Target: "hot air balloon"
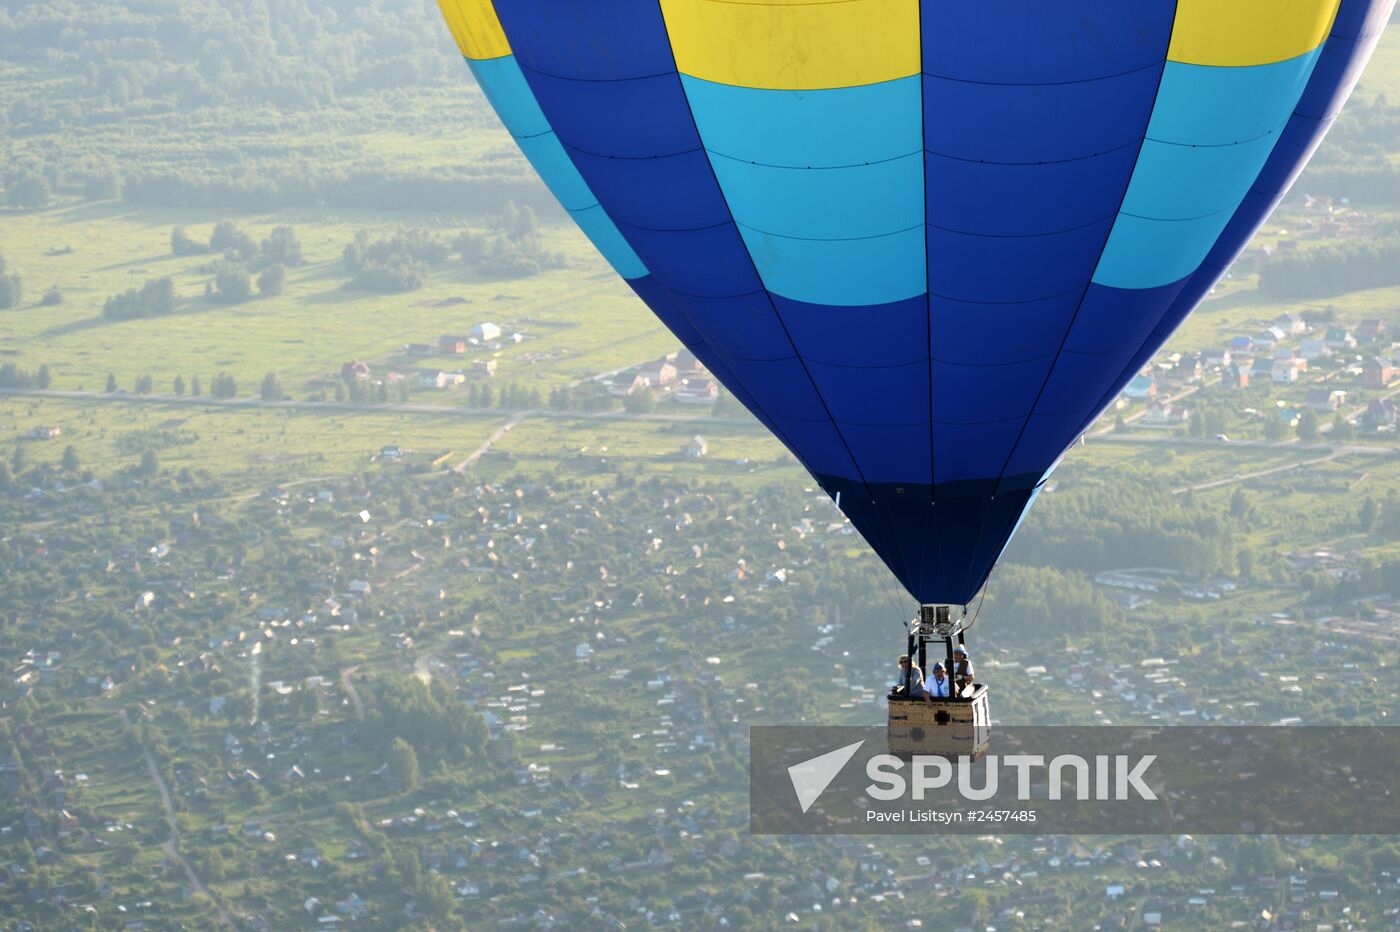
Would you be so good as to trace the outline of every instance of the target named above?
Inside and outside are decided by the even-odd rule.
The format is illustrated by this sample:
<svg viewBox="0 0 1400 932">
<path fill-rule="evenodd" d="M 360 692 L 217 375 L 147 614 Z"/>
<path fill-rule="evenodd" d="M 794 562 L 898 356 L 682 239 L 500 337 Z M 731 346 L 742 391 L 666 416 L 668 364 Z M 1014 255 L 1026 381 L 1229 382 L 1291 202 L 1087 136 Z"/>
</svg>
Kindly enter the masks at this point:
<svg viewBox="0 0 1400 932">
<path fill-rule="evenodd" d="M 438 0 L 479 86 L 534 168 L 595 246 L 663 322 L 803 464 L 921 606 L 924 627 L 959 623 L 932 608 L 970 603 L 1060 458 L 1207 293 L 1291 185 L 1339 111 L 1391 14 L 1394 0 L 1005 0 L 995 3 L 916 0 Z"/>
</svg>

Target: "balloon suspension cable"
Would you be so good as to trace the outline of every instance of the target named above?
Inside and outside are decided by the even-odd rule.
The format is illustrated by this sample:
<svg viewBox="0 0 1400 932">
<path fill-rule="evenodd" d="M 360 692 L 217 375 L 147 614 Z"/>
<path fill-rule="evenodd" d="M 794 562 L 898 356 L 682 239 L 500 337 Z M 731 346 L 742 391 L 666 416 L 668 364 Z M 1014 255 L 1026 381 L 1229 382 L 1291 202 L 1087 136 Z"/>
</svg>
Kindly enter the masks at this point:
<svg viewBox="0 0 1400 932">
<path fill-rule="evenodd" d="M 969 630 L 975 625 L 990 587 L 991 580 L 998 565 L 994 564 L 988 575 L 987 579 L 982 588 L 981 593 L 978 599 L 976 608 L 971 619 L 963 629 L 964 633 Z M 966 613 L 966 606 L 964 610 Z"/>
</svg>

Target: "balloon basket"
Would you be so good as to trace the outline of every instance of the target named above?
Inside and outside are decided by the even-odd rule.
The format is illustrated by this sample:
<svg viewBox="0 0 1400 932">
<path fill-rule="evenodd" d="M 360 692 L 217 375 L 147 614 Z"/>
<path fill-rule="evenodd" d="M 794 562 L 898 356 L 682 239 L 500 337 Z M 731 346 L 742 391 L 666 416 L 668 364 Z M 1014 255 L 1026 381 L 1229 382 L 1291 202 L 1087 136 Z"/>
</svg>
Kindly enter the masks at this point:
<svg viewBox="0 0 1400 932">
<path fill-rule="evenodd" d="M 976 759 L 986 753 L 990 740 L 988 689 L 984 684 L 973 684 L 967 696 L 955 698 L 915 698 L 891 697 L 889 701 L 887 738 L 889 753 L 906 758 L 914 755 L 967 756 Z"/>
</svg>

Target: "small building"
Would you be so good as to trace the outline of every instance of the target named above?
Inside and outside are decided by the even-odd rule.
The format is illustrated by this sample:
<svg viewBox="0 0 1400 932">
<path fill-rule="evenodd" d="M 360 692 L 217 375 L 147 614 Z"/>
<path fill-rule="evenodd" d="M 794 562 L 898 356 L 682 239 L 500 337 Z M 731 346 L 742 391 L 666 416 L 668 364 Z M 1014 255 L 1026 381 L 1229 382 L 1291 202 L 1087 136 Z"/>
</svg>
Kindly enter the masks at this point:
<svg viewBox="0 0 1400 932">
<path fill-rule="evenodd" d="M 469 333 L 470 338 L 482 343 L 493 341 L 499 339 L 502 333 L 501 328 L 496 324 L 489 322 L 483 322 L 477 324 L 472 327 Z"/>
<path fill-rule="evenodd" d="M 28 440 L 48 440 L 58 438 L 61 434 L 61 428 L 54 426 L 36 426 L 28 430 L 23 437 Z"/>
<path fill-rule="evenodd" d="M 1345 350 L 1354 349 L 1357 345 L 1357 339 L 1352 334 L 1349 329 L 1343 326 L 1332 326 L 1327 329 L 1324 338 L 1326 345 L 1335 350 Z"/>
<path fill-rule="evenodd" d="M 714 405 L 718 399 L 718 386 L 713 379 L 700 377 L 693 377 L 684 380 L 675 391 L 673 395 L 675 401 L 680 404 L 693 405 Z"/>
<path fill-rule="evenodd" d="M 702 458 L 708 454 L 708 443 L 703 436 L 697 435 L 685 442 L 682 447 L 682 454 L 689 458 Z"/>
<path fill-rule="evenodd" d="M 1388 399 L 1372 399 L 1367 405 L 1366 409 L 1362 416 L 1362 424 L 1369 429 L 1373 430 L 1394 428 L 1397 423 L 1397 413 L 1398 409 L 1396 403 Z"/>
<path fill-rule="evenodd" d="M 426 369 L 419 372 L 419 387 L 427 389 L 442 389 L 446 387 L 447 383 L 447 373 L 442 370 L 430 370 Z"/>
<path fill-rule="evenodd" d="M 708 371 L 704 364 L 686 347 L 676 353 L 672 361 L 680 378 L 685 378 L 708 375 Z"/>
<path fill-rule="evenodd" d="M 1302 358 L 1310 361 L 1329 357 L 1334 353 L 1324 340 L 1314 339 L 1302 340 L 1300 345 L 1298 355 Z"/>
<path fill-rule="evenodd" d="M 367 380 L 371 374 L 371 367 L 365 362 L 358 360 L 352 360 L 342 364 L 340 372 L 341 378 L 347 381 Z"/>
<path fill-rule="evenodd" d="M 1333 413 L 1346 401 L 1347 392 L 1343 390 L 1333 390 L 1323 387 L 1315 387 L 1308 390 L 1305 397 L 1305 406 L 1318 413 Z"/>
<path fill-rule="evenodd" d="M 438 342 L 439 352 L 444 355 L 459 355 L 465 353 L 467 348 L 468 342 L 466 336 L 456 335 L 444 335 L 439 338 Z"/>
<path fill-rule="evenodd" d="M 471 367 L 471 374 L 476 377 L 491 377 L 495 375 L 497 370 L 497 360 L 493 359 L 487 359 L 474 362 Z"/>
<path fill-rule="evenodd" d="M 1270 374 L 1272 381 L 1279 384 L 1287 384 L 1296 382 L 1302 373 L 1307 371 L 1308 365 L 1307 360 L 1296 357 L 1274 359 Z"/>
<path fill-rule="evenodd" d="M 1386 324 L 1382 319 L 1369 318 L 1361 321 L 1356 330 L 1355 336 L 1359 341 L 1372 342 L 1383 339 L 1387 332 Z"/>
<path fill-rule="evenodd" d="M 1229 366 L 1232 360 L 1232 354 L 1230 349 L 1207 349 L 1202 352 L 1202 363 L 1206 368 L 1215 369 Z"/>
<path fill-rule="evenodd" d="M 672 384 L 677 379 L 677 369 L 673 364 L 664 358 L 645 363 L 640 369 L 639 374 L 646 382 L 649 387 L 656 389 L 664 388 Z"/>
<path fill-rule="evenodd" d="M 1311 329 L 1306 320 L 1298 314 L 1289 312 L 1281 314 L 1272 321 L 1272 326 L 1277 328 L 1286 335 L 1299 336 L 1308 333 Z"/>
<path fill-rule="evenodd" d="M 648 382 L 639 374 L 635 372 L 627 372 L 615 375 L 610 381 L 608 387 L 608 394 L 618 397 L 624 397 L 629 396 L 640 390 L 648 388 Z"/>
<path fill-rule="evenodd" d="M 1174 405 L 1169 401 L 1154 400 L 1150 403 L 1144 416 L 1144 424 L 1158 426 L 1173 426 L 1183 424 L 1189 420 L 1189 410 Z"/>
<path fill-rule="evenodd" d="M 1391 361 L 1377 357 L 1369 357 L 1363 365 L 1362 374 L 1362 382 L 1364 386 L 1372 388 L 1383 388 L 1388 387 L 1395 377 L 1395 371 Z"/>
</svg>

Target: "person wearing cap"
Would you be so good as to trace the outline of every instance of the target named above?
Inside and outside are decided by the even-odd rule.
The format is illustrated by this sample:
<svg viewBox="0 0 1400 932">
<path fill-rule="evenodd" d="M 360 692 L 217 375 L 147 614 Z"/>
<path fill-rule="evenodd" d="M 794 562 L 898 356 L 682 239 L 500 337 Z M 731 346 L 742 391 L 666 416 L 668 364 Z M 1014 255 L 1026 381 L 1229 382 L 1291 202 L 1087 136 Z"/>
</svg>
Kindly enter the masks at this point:
<svg viewBox="0 0 1400 932">
<path fill-rule="evenodd" d="M 904 654 L 899 657 L 897 665 L 898 673 L 898 682 L 892 689 L 890 695 L 914 698 L 922 696 L 924 691 L 922 673 L 918 666 L 911 663 L 910 655 Z"/>
<path fill-rule="evenodd" d="M 960 693 L 974 682 L 975 674 L 970 658 L 963 644 L 954 645 L 953 651 L 954 661 L 952 678 L 957 691 Z"/>
<path fill-rule="evenodd" d="M 950 694 L 950 680 L 945 674 L 945 666 L 939 661 L 931 668 L 930 677 L 924 681 L 924 697 L 930 701 L 935 698 L 947 698 Z"/>
</svg>

